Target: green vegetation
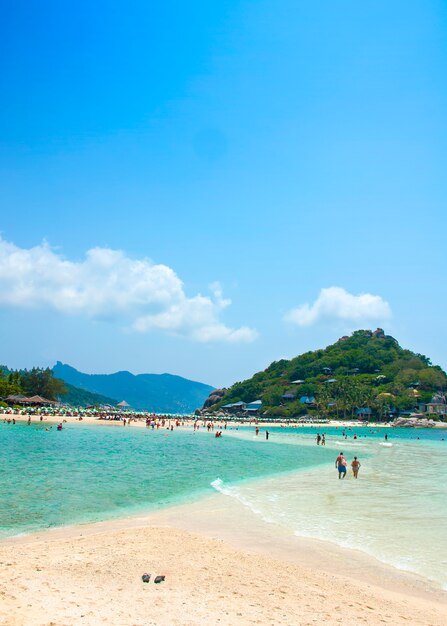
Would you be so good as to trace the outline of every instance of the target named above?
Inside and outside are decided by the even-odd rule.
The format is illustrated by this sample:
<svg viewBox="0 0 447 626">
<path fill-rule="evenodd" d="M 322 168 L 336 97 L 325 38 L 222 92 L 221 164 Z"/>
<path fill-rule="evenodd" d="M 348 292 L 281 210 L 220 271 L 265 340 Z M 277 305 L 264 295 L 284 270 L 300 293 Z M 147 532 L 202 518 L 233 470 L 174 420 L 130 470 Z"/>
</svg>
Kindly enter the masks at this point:
<svg viewBox="0 0 447 626">
<path fill-rule="evenodd" d="M 308 352 L 290 360 L 275 361 L 265 370 L 242 382 L 238 382 L 224 391 L 224 395 L 208 409 L 214 411 L 227 404 L 239 401 L 248 402 L 260 399 L 263 403 L 262 412 L 271 416 L 291 417 L 315 413 L 329 417 L 353 417 L 358 409 L 367 408 L 375 419 L 382 419 L 392 410 L 414 410 L 422 403 L 430 402 L 434 394 L 444 394 L 447 389 L 447 376 L 439 366 L 433 366 L 427 357 L 402 348 L 393 337 L 385 335 L 381 328 L 375 331 L 357 330 L 349 337 L 343 337 L 334 344 L 324 349 Z M 300 401 L 307 396 L 308 403 Z"/>
<path fill-rule="evenodd" d="M 101 405 L 106 405 L 104 404 L 115 406 L 118 401 L 110 397 L 100 394 L 95 393 L 75 387 L 75 386 L 65 382 L 66 393 L 60 397 L 61 401 L 72 406 L 81 407 Z"/>
<path fill-rule="evenodd" d="M 38 395 L 50 400 L 54 400 L 66 393 L 66 388 L 64 382 L 54 376 L 52 370 L 48 368 L 44 369 L 35 367 L 30 370 L 11 370 L 5 366 L 0 366 L 0 397 L 4 398 L 10 395 L 20 395 L 29 396 Z"/>
<path fill-rule="evenodd" d="M 116 405 L 117 401 L 109 397 L 87 391 L 66 383 L 59 378 L 55 377 L 51 369 L 33 368 L 30 370 L 11 370 L 5 366 L 0 366 L 0 398 L 5 398 L 16 395 L 31 396 L 38 395 L 48 400 L 60 401 L 75 406 L 87 406 L 105 404 Z M 3 401 L 1 406 L 8 406 Z"/>
</svg>

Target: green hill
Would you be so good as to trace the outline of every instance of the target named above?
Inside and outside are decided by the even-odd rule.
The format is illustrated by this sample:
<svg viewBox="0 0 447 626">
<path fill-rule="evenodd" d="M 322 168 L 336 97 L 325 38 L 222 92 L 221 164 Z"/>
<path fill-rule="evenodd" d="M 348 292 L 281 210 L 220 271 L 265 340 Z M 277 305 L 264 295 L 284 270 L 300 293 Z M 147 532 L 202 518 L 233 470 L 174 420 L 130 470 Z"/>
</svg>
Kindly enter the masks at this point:
<svg viewBox="0 0 447 626">
<path fill-rule="evenodd" d="M 58 400 L 69 405 L 79 407 L 83 407 L 97 405 L 110 405 L 115 406 L 119 400 L 100 394 L 99 394 L 82 389 L 65 382 L 66 393 L 58 397 Z"/>
<path fill-rule="evenodd" d="M 350 337 L 345 336 L 326 348 L 305 353 L 292 359 L 273 362 L 266 370 L 256 373 L 251 379 L 239 382 L 217 394 L 213 393 L 205 404 L 208 411 L 216 411 L 225 405 L 241 401 L 246 403 L 262 400 L 262 412 L 272 416 L 297 416 L 312 412 L 330 416 L 354 416 L 359 409 L 366 408 L 376 417 L 381 417 L 393 410 L 414 410 L 423 403 L 430 402 L 434 394 L 445 395 L 447 388 L 447 376 L 439 366 L 433 366 L 427 357 L 402 348 L 394 338 L 385 334 L 381 328 L 373 332 L 369 330 L 357 330 Z"/>
</svg>

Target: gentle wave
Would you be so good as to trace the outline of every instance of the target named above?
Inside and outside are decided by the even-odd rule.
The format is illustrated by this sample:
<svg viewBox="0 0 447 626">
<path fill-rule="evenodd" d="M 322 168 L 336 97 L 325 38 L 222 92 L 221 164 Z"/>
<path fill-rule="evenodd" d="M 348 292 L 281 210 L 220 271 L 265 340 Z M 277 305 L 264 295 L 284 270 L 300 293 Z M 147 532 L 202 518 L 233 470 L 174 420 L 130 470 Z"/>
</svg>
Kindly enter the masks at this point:
<svg viewBox="0 0 447 626">
<path fill-rule="evenodd" d="M 228 497 L 233 498 L 239 502 L 257 516 L 258 516 L 265 522 L 270 523 L 274 523 L 274 520 L 270 517 L 263 515 L 260 509 L 255 507 L 250 499 L 242 494 L 241 489 L 235 486 L 227 485 L 219 478 L 216 479 L 209 484 L 217 491 Z M 270 497 L 270 501 L 272 501 L 272 497 Z"/>
</svg>

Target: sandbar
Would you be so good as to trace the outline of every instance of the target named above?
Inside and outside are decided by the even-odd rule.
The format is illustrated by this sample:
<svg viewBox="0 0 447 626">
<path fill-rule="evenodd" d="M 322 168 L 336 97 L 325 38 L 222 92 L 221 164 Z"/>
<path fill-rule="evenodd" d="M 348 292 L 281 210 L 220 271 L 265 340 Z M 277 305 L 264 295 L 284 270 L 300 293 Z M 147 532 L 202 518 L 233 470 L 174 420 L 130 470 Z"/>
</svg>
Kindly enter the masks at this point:
<svg viewBox="0 0 447 626">
<path fill-rule="evenodd" d="M 447 594 L 420 578 L 388 567 L 357 551 L 345 550 L 331 544 L 287 535 L 279 528 L 266 528 L 249 511 L 240 509 L 238 504 L 219 494 L 191 504 L 169 508 L 143 516 L 49 530 L 0 541 L 0 624 L 10 626 L 59 626 L 109 624 L 116 626 L 230 626 L 263 625 L 294 626 L 350 624 L 389 625 L 407 624 L 440 626 L 447 623 Z M 166 575 L 165 581 L 159 584 L 152 582 L 156 574 Z M 143 573 L 151 573 L 151 581 L 146 585 L 141 578 Z"/>
</svg>

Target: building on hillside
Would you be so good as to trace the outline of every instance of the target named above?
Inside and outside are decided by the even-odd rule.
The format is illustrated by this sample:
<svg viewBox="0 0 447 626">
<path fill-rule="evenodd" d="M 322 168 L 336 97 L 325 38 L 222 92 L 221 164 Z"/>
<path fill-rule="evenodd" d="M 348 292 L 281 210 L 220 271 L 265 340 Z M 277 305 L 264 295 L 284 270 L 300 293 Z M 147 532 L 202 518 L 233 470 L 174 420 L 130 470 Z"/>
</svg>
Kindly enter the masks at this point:
<svg viewBox="0 0 447 626">
<path fill-rule="evenodd" d="M 296 399 L 296 394 L 294 393 L 290 393 L 290 392 L 282 395 L 282 399 L 286 401 L 292 401 Z"/>
<path fill-rule="evenodd" d="M 426 411 L 428 414 L 445 415 L 447 414 L 447 406 L 446 404 L 439 401 L 438 402 L 434 402 L 426 403 L 425 408 L 426 406 Z"/>
<path fill-rule="evenodd" d="M 313 396 L 302 396 L 300 399 L 300 403 L 303 404 L 311 405 L 315 404 L 315 397 Z"/>
<path fill-rule="evenodd" d="M 256 400 L 249 403 L 247 403 L 245 410 L 252 413 L 254 412 L 258 412 L 262 407 L 262 401 L 260 400 Z"/>
<path fill-rule="evenodd" d="M 369 407 L 363 407 L 356 409 L 355 413 L 359 419 L 368 419 L 372 416 L 373 410 Z"/>
<path fill-rule="evenodd" d="M 230 412 L 237 410 L 245 410 L 247 406 L 246 402 L 239 401 L 235 403 L 230 403 L 225 405 L 221 407 L 223 411 Z"/>
<path fill-rule="evenodd" d="M 259 411 L 262 407 L 262 400 L 254 400 L 256 401 L 249 402 L 237 401 L 239 402 L 231 403 L 227 404 L 221 407 L 224 412 L 229 413 L 238 412 L 243 411 L 249 413 L 255 413 Z"/>
</svg>

